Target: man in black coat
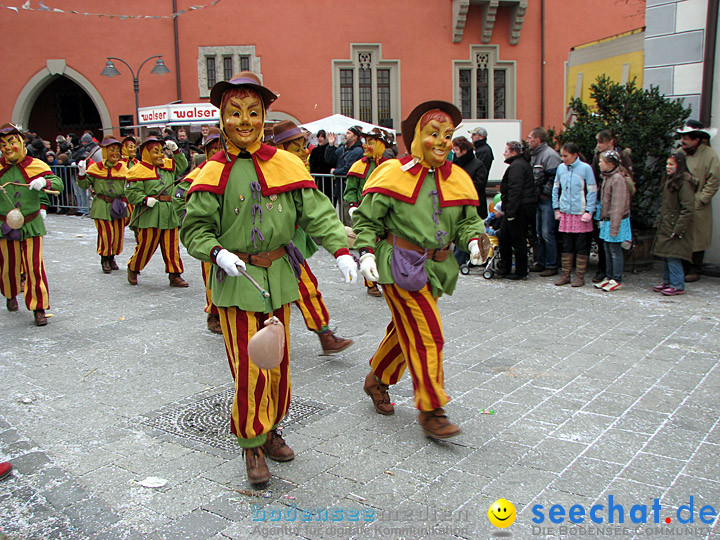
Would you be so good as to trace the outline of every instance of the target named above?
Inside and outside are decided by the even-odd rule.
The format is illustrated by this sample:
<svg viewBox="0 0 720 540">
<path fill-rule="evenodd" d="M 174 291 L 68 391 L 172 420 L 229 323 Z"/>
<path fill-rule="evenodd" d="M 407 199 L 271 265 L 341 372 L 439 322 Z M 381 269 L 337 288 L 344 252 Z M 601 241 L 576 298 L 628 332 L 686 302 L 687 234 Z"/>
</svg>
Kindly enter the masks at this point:
<svg viewBox="0 0 720 540">
<path fill-rule="evenodd" d="M 489 174 L 494 157 L 492 149 L 487 143 L 487 136 L 488 134 L 486 129 L 482 127 L 478 127 L 470 131 L 472 141 L 475 151 L 476 158 L 482 162 Z"/>
<path fill-rule="evenodd" d="M 500 275 L 512 280 L 527 279 L 528 269 L 527 242 L 530 221 L 535 219 L 538 196 L 538 189 L 535 183 L 531 165 L 524 157 L 522 145 L 519 141 L 511 141 L 506 144 L 504 155 L 508 167 L 503 176 L 500 188 L 502 204 L 504 214 L 499 233 L 501 262 Z M 515 272 L 511 273 L 513 252 L 515 259 Z"/>
<path fill-rule="evenodd" d="M 471 178 L 478 194 L 479 200 L 478 213 L 484 220 L 487 216 L 487 204 L 486 187 L 488 179 L 488 171 L 483 163 L 477 159 L 474 153 L 473 144 L 464 137 L 459 137 L 453 140 L 453 152 L 454 156 L 453 163 L 461 167 Z"/>
</svg>

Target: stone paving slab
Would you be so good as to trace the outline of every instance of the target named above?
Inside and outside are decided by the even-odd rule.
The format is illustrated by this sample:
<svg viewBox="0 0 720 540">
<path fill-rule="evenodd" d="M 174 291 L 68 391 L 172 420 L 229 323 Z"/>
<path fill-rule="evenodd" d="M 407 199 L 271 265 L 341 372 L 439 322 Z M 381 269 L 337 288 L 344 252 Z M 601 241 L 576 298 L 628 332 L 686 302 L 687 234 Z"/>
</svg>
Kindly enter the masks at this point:
<svg viewBox="0 0 720 540">
<path fill-rule="evenodd" d="M 661 503 L 661 523 L 633 524 L 618 538 L 720 538 L 720 525 L 700 522 L 700 509 L 708 504 L 720 512 L 720 368 L 720 279 L 702 277 L 683 297 L 665 298 L 649 290 L 659 279 L 658 271 L 627 275 L 624 290 L 608 294 L 588 286 L 578 289 L 560 288 L 534 274 L 527 282 L 485 280 L 479 275 L 460 276 L 456 295 L 439 300 L 445 333 L 445 379 L 451 399 L 446 412 L 463 428 L 463 435 L 442 443 L 426 440 L 417 424 L 408 374 L 390 392 L 397 409 L 394 417 L 377 416 L 361 387 L 370 360 L 390 317 L 383 299 L 369 298 L 362 287 L 346 287 L 330 256 L 322 251 L 310 260 L 338 333 L 357 342 L 337 357 L 321 357 L 318 338 L 306 330 L 296 309 L 291 321 L 293 393 L 297 403 L 318 403 L 324 410 L 286 426 L 286 437 L 298 456 L 291 463 L 269 463 L 274 478 L 263 490 L 254 490 L 247 482 L 241 455 L 160 429 L 147 421 L 225 392 L 231 382 L 222 339 L 206 330 L 199 263 L 182 251 L 190 289 L 170 289 L 159 253 L 140 276 L 137 288 L 127 284 L 124 266 L 135 245 L 129 230 L 119 272 L 103 275 L 95 249 L 95 228 L 88 218 L 49 215 L 45 251 L 52 315 L 48 327 L 36 328 L 22 301 L 19 313 L 0 312 L 3 346 L 0 356 L 0 460 L 12 459 L 16 471 L 0 484 L 0 539 L 241 539 L 262 537 L 290 539 L 365 538 L 473 539 L 503 536 L 553 538 L 578 536 L 583 531 L 569 521 L 569 508 L 600 505 L 606 522 L 610 496 L 629 513 L 632 506 Z M 507 530 L 496 529 L 487 519 L 488 506 L 501 497 L 514 503 L 518 518 Z M 676 515 L 693 497 L 695 529 L 682 531 Z M 152 475 L 169 481 L 160 489 L 144 488 L 139 482 Z M 551 506 L 566 512 L 563 524 L 550 522 Z"/>
</svg>

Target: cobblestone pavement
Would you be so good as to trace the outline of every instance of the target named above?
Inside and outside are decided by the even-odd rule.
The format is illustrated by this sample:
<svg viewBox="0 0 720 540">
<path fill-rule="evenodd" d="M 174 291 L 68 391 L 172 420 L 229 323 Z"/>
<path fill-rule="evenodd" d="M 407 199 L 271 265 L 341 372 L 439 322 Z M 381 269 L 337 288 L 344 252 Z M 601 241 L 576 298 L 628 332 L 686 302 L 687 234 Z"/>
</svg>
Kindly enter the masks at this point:
<svg viewBox="0 0 720 540">
<path fill-rule="evenodd" d="M 707 507 L 720 510 L 720 385 L 719 280 L 710 277 L 689 285 L 686 296 L 670 298 L 649 291 L 658 280 L 658 270 L 626 277 L 625 290 L 606 294 L 588 285 L 580 289 L 560 288 L 534 274 L 525 282 L 485 280 L 480 275 L 460 276 L 456 294 L 439 301 L 446 335 L 445 384 L 453 399 L 445 409 L 464 434 L 442 444 L 425 439 L 417 423 L 408 376 L 389 391 L 397 407 L 394 417 L 377 416 L 361 386 L 390 315 L 383 300 L 367 296 L 362 286 L 346 287 L 331 257 L 322 251 L 311 259 L 339 335 L 355 338 L 355 344 L 337 357 L 321 357 L 318 339 L 304 328 L 299 312 L 293 308 L 292 345 L 293 406 L 284 433 L 298 457 L 289 463 L 269 463 L 274 477 L 264 491 L 254 491 L 246 481 L 243 458 L 227 433 L 227 406 L 232 384 L 221 337 L 206 330 L 199 263 L 183 253 L 190 289 L 170 289 L 158 252 L 133 288 L 127 283 L 124 266 L 135 245 L 129 230 L 119 272 L 103 275 L 95 249 L 95 229 L 90 219 L 50 215 L 44 252 L 51 293 L 50 325 L 37 329 L 22 302 L 19 313 L 0 312 L 0 460 L 12 459 L 15 474 L 0 482 L 0 539 L 206 539 L 447 538 L 612 536 L 622 538 L 720 538 L 720 528 Z M 496 529 L 488 520 L 488 507 L 500 497 L 513 502 L 518 519 L 507 529 Z M 142 487 L 141 482 L 151 476 L 168 481 L 160 488 Z"/>
</svg>

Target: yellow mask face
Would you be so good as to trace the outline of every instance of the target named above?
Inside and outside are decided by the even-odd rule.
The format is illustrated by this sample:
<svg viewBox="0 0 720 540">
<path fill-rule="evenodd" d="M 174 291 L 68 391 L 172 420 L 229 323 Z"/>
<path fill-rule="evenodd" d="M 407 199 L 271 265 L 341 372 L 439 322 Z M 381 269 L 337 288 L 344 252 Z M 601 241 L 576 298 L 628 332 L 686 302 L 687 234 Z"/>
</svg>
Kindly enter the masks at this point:
<svg viewBox="0 0 720 540">
<path fill-rule="evenodd" d="M 262 100 L 258 94 L 249 90 L 243 97 L 234 96 L 229 99 L 222 112 L 224 132 L 233 144 L 239 148 L 245 149 L 262 137 L 264 125 L 264 110 Z"/>
<path fill-rule="evenodd" d="M 367 138 L 364 147 L 364 155 L 365 157 L 373 159 L 377 161 L 384 153 L 386 149 L 385 144 L 379 140 L 371 138 Z"/>
<path fill-rule="evenodd" d="M 102 152 L 103 160 L 109 167 L 113 167 L 120 161 L 121 157 L 121 146 L 118 144 L 114 144 L 102 148 Z"/>
<path fill-rule="evenodd" d="M 136 159 L 137 153 L 137 147 L 135 143 L 129 140 L 123 144 L 122 150 L 122 154 L 124 158 L 129 159 Z"/>
<path fill-rule="evenodd" d="M 163 148 L 162 144 L 158 143 L 151 143 L 144 147 L 142 153 L 142 160 L 147 163 L 151 164 L 158 167 L 163 165 L 165 156 L 163 152 Z"/>
<path fill-rule="evenodd" d="M 0 150 L 6 161 L 13 164 L 22 161 L 27 156 L 27 150 L 21 137 L 16 134 L 12 134 L 8 135 L 0 136 Z"/>
<path fill-rule="evenodd" d="M 445 163 L 447 156 L 452 148 L 452 140 L 454 132 L 454 125 L 449 120 L 441 121 L 434 118 L 429 121 L 424 127 L 420 128 L 422 121 L 422 117 L 415 128 L 415 135 L 412 144 L 412 156 L 420 158 L 425 165 L 431 168 L 436 168 L 441 166 Z"/>
<path fill-rule="evenodd" d="M 220 140 L 216 140 L 206 146 L 205 149 L 205 154 L 207 159 L 209 159 L 216 153 L 220 150 Z"/>
<path fill-rule="evenodd" d="M 307 141 L 302 137 L 293 140 L 283 145 L 284 149 L 299 157 L 306 165 L 309 154 L 305 145 Z"/>
</svg>

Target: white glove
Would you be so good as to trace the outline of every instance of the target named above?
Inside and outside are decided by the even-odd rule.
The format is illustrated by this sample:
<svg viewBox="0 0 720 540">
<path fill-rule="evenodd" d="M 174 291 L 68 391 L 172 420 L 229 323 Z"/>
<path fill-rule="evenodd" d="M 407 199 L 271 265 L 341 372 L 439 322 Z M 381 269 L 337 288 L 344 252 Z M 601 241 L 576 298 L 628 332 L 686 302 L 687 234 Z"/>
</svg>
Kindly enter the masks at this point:
<svg viewBox="0 0 720 540">
<path fill-rule="evenodd" d="M 47 182 L 45 178 L 37 178 L 33 180 L 29 183 L 29 188 L 33 190 L 40 191 L 45 188 L 46 188 L 47 184 Z"/>
<path fill-rule="evenodd" d="M 349 216 L 352 220 L 352 216 L 353 214 L 357 209 L 359 207 L 350 207 L 348 211 Z"/>
<path fill-rule="evenodd" d="M 357 279 L 357 265 L 354 258 L 349 255 L 340 255 L 336 260 L 338 268 L 340 269 L 345 279 L 345 283 L 354 283 Z"/>
<path fill-rule="evenodd" d="M 83 177 L 86 173 L 87 168 L 87 164 L 86 160 L 82 160 L 78 162 L 78 175 Z"/>
<path fill-rule="evenodd" d="M 145 203 L 147 207 L 152 208 L 158 201 L 156 198 L 152 197 L 147 197 Z"/>
<path fill-rule="evenodd" d="M 236 255 L 226 249 L 221 249 L 216 256 L 216 262 L 219 267 L 225 271 L 227 275 L 235 277 L 241 276 L 238 267 L 239 267 L 245 270 L 246 266 L 244 262 Z"/>
<path fill-rule="evenodd" d="M 174 153 L 178 150 L 178 146 L 177 143 L 171 140 L 167 140 L 164 147 Z"/>
<path fill-rule="evenodd" d="M 43 221 L 43 222 L 46 220 L 47 212 L 45 209 L 40 209 L 40 214 Z"/>
<path fill-rule="evenodd" d="M 473 240 L 469 243 L 468 247 L 470 254 L 470 262 L 474 265 L 480 265 L 484 263 L 487 258 L 487 253 L 482 253 L 479 245 L 477 240 Z"/>
<path fill-rule="evenodd" d="M 372 253 L 366 253 L 360 257 L 360 272 L 368 281 L 375 282 L 379 281 L 379 276 L 375 260 L 375 255 Z"/>
</svg>

